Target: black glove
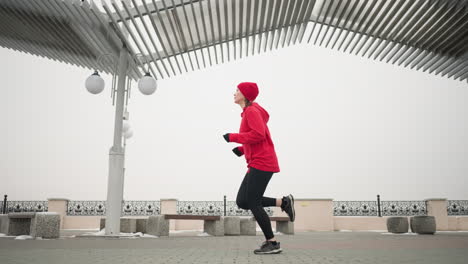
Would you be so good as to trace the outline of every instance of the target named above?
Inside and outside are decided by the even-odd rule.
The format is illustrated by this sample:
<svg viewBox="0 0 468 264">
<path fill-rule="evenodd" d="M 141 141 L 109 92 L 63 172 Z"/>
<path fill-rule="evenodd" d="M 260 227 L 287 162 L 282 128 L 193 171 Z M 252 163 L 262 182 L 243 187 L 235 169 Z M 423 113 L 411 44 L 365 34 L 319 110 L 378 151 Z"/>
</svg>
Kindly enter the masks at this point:
<svg viewBox="0 0 468 264">
<path fill-rule="evenodd" d="M 229 133 L 225 134 L 223 136 L 227 143 L 228 142 L 229 143 L 230 142 L 229 139 Z"/>
<path fill-rule="evenodd" d="M 238 148 L 238 147 L 235 148 L 231 150 L 235 153 L 233 154 L 235 154 L 239 157 L 241 157 L 243 155 Z"/>
</svg>

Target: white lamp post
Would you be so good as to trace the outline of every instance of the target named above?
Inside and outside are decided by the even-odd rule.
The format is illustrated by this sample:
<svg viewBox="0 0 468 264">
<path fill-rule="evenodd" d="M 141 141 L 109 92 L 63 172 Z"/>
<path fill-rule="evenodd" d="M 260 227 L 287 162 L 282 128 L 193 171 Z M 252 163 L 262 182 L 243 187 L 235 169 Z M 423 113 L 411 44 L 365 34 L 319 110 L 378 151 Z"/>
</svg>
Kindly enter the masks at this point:
<svg viewBox="0 0 468 264">
<path fill-rule="evenodd" d="M 105 234 L 116 236 L 120 235 L 120 222 L 122 203 L 123 199 L 124 181 L 125 140 L 133 136 L 133 132 L 127 120 L 123 120 L 124 113 L 125 93 L 129 91 L 124 88 L 127 80 L 128 60 L 128 52 L 125 47 L 122 47 L 119 58 L 118 71 L 118 80 L 116 90 L 117 94 L 114 130 L 114 141 L 109 153 L 109 171 L 107 196 Z M 104 87 L 104 82 L 97 71 L 88 77 L 85 83 L 86 89 L 93 94 L 97 94 L 103 91 Z M 148 73 L 138 82 L 139 89 L 144 95 L 149 95 L 155 92 L 157 86 L 156 81 Z"/>
</svg>

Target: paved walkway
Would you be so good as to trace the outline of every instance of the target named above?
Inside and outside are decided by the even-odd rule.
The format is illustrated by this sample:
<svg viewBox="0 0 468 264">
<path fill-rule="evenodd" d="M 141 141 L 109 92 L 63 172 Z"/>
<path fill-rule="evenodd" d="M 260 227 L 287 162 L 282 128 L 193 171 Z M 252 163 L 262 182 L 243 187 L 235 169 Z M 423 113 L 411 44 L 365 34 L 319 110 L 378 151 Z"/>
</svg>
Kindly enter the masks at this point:
<svg viewBox="0 0 468 264">
<path fill-rule="evenodd" d="M 205 263 L 227 264 L 242 263 L 250 264 L 261 263 L 308 263 L 357 263 L 362 264 L 405 263 L 464 264 L 468 263 L 468 232 L 440 232 L 433 235 L 415 235 L 411 234 L 399 235 L 376 232 L 303 232 L 292 236 L 284 235 L 277 236 L 282 245 L 283 253 L 278 255 L 254 255 L 252 251 L 261 243 L 263 238 L 260 234 L 253 236 L 204 237 L 195 235 L 179 234 L 170 237 L 154 238 L 113 239 L 97 238 L 65 238 L 54 240 L 24 240 L 0 239 L 0 264 L 32 263 L 39 264 L 58 263 L 62 264 L 87 263 L 97 264 L 104 263 L 136 263 L 140 264 L 153 263 L 163 263 L 167 264 L 184 263 L 192 264 Z"/>
</svg>

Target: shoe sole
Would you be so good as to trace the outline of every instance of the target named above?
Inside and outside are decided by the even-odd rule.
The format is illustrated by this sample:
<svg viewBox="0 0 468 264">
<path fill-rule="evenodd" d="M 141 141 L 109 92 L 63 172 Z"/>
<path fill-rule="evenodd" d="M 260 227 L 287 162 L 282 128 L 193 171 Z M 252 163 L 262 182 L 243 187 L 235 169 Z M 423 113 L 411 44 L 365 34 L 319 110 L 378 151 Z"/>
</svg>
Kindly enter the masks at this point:
<svg viewBox="0 0 468 264">
<path fill-rule="evenodd" d="M 259 255 L 274 254 L 278 254 L 282 252 L 282 251 L 281 247 L 280 249 L 272 250 L 274 251 L 264 252 L 255 252 L 253 253 Z"/>
<path fill-rule="evenodd" d="M 295 221 L 295 214 L 294 201 L 294 197 L 290 194 L 288 197 L 290 198 L 292 202 L 291 206 L 292 210 L 292 219 L 290 219 L 292 223 L 293 222 Z"/>
</svg>

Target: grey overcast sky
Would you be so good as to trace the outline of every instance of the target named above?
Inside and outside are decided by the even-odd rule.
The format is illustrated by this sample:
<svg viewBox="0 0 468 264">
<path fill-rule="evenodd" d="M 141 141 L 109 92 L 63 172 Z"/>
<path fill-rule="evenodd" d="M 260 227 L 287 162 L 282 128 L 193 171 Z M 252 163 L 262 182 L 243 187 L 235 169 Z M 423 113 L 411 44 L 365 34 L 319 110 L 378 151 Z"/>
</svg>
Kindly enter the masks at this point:
<svg viewBox="0 0 468 264">
<path fill-rule="evenodd" d="M 468 84 L 461 82 L 310 45 L 302 44 L 160 81 L 156 93 L 150 96 L 141 95 L 134 81 L 128 109 L 134 136 L 127 142 L 125 188 L 124 195 L 125 200 L 157 200 L 163 198 L 176 198 L 182 200 L 221 200 L 224 194 L 233 201 L 246 170 L 245 160 L 234 155 L 230 150 L 237 145 L 224 142 L 222 134 L 239 130 L 241 108 L 232 102 L 237 83 L 244 81 L 258 82 L 260 94 L 257 100 L 270 114 L 269 124 L 282 171 L 274 176 L 266 192 L 266 196 L 278 196 L 291 193 L 300 198 L 332 198 L 336 200 L 374 200 L 377 193 L 385 200 L 419 200 L 430 198 L 468 199 L 466 179 L 468 172 Z M 0 48 L 2 93 L 0 137 L 3 143 L 0 149 L 0 194 L 8 194 L 10 200 L 41 200 L 60 197 L 75 200 L 106 200 L 108 173 L 108 152 L 113 140 L 114 109 L 110 97 L 111 77 L 105 74 L 106 87 L 103 93 L 94 96 L 86 91 L 83 83 L 92 71 Z"/>
</svg>

